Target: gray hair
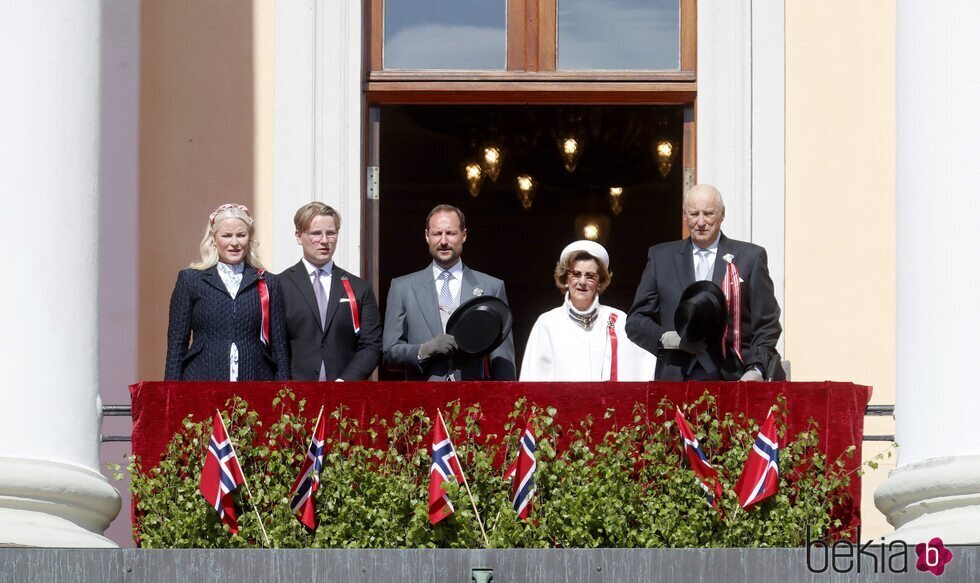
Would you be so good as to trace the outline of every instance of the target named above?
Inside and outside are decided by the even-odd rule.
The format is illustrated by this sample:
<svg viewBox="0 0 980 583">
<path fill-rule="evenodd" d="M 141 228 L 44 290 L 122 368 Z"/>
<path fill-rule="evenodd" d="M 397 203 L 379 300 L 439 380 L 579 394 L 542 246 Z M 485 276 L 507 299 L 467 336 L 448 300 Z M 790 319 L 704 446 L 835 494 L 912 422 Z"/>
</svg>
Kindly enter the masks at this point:
<svg viewBox="0 0 980 583">
<path fill-rule="evenodd" d="M 694 186 L 684 194 L 683 198 L 682 207 L 686 209 L 688 205 L 690 197 L 696 193 L 703 190 L 710 192 L 714 195 L 715 199 L 720 210 L 724 213 L 725 207 L 721 193 L 717 188 L 709 184 L 699 184 Z"/>
</svg>

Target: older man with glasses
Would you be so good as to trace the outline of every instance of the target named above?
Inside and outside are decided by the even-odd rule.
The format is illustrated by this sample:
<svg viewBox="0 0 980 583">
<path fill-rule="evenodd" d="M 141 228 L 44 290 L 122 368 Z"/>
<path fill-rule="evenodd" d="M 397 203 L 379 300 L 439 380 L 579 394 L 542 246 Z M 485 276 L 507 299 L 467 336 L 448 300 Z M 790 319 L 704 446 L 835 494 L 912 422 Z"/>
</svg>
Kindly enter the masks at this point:
<svg viewBox="0 0 980 583">
<path fill-rule="evenodd" d="M 312 202 L 298 209 L 294 217 L 296 242 L 303 248 L 303 259 L 280 274 L 285 302 L 287 328 L 290 347 L 291 378 L 303 381 L 351 381 L 368 379 L 379 363 L 382 345 L 382 332 L 379 308 L 369 283 L 334 264 L 333 260 L 341 225 L 341 217 L 337 211 L 322 202 Z"/>
</svg>

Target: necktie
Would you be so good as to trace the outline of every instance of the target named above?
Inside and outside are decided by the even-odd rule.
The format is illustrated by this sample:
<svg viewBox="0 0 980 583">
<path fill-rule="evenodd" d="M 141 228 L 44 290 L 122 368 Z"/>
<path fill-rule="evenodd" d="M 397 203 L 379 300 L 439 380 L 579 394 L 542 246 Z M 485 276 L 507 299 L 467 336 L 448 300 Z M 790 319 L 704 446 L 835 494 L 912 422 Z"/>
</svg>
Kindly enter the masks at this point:
<svg viewBox="0 0 980 583">
<path fill-rule="evenodd" d="M 440 293 L 440 304 L 444 311 L 448 314 L 452 313 L 453 309 L 453 296 L 450 287 L 450 282 L 453 278 L 453 274 L 446 269 L 440 276 L 443 281 Z"/>
<path fill-rule="evenodd" d="M 322 329 L 325 325 L 325 319 L 327 308 L 326 294 L 320 279 L 325 272 L 321 269 L 314 270 L 313 283 L 313 287 L 319 312 L 321 327 Z"/>
<path fill-rule="evenodd" d="M 325 273 L 323 269 L 316 269 L 313 275 L 313 288 L 317 303 L 320 319 L 321 329 L 325 327 L 325 319 L 327 308 L 326 294 L 320 279 L 321 275 Z M 325 365 L 321 360 L 321 365 L 319 373 L 319 380 L 322 381 L 326 380 Z"/>
<path fill-rule="evenodd" d="M 697 251 L 698 259 L 696 270 L 696 281 L 704 281 L 710 279 L 709 266 L 709 251 L 706 249 L 700 249 Z"/>
</svg>

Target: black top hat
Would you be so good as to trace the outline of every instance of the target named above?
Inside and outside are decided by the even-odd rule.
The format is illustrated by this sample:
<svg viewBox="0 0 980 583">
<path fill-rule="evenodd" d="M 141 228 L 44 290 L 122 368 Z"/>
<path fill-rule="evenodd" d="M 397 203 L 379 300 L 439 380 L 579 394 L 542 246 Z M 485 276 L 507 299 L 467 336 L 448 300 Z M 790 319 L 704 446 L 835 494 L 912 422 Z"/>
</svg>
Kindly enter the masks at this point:
<svg viewBox="0 0 980 583">
<path fill-rule="evenodd" d="M 676 331 L 680 337 L 686 341 L 691 342 L 719 340 L 723 335 L 728 316 L 726 299 L 721 289 L 711 281 L 697 281 L 687 287 L 681 295 L 679 304 L 674 316 L 674 322 Z"/>
<path fill-rule="evenodd" d="M 507 304 L 498 297 L 490 295 L 475 296 L 459 306 L 450 316 L 446 325 L 446 332 L 454 336 L 459 353 L 477 357 L 490 353 L 500 345 L 511 331 L 513 320 L 511 312 Z"/>
</svg>

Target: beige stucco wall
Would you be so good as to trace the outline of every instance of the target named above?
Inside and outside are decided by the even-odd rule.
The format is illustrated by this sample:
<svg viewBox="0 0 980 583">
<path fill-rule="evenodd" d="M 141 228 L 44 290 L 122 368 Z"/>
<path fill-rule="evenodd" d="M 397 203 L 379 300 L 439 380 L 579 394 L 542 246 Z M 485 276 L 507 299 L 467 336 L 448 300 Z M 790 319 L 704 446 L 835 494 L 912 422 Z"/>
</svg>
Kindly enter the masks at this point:
<svg viewBox="0 0 980 583">
<path fill-rule="evenodd" d="M 254 145 L 253 158 L 254 178 L 253 193 L 254 209 L 257 220 L 256 237 L 261 243 L 261 256 L 268 269 L 278 272 L 287 266 L 274 264 L 272 260 L 275 256 L 273 244 L 276 227 L 281 229 L 281 225 L 274 225 L 270 219 L 273 215 L 274 165 L 274 144 L 275 22 L 275 0 L 253 0 L 253 95 Z"/>
<path fill-rule="evenodd" d="M 895 403 L 895 96 L 895 8 L 893 0 L 796 0 L 786 3 L 786 255 L 785 334 L 786 355 L 792 362 L 793 380 L 841 380 L 874 386 L 873 404 Z M 865 540 L 891 530 L 872 502 L 873 491 L 894 465 L 892 459 L 864 478 L 862 508 Z M 868 418 L 866 434 L 894 434 L 894 424 L 890 418 Z M 864 442 L 865 460 L 883 450 L 888 444 Z"/>
<path fill-rule="evenodd" d="M 141 13 L 139 235 L 139 379 L 148 380 L 163 378 L 169 299 L 178 271 L 198 257 L 198 246 L 210 212 L 222 202 L 239 202 L 255 210 L 255 153 L 253 25 L 252 3 L 235 0 L 215 0 L 200 2 L 193 0 L 143 0 Z"/>
</svg>

